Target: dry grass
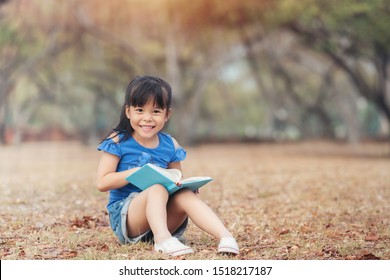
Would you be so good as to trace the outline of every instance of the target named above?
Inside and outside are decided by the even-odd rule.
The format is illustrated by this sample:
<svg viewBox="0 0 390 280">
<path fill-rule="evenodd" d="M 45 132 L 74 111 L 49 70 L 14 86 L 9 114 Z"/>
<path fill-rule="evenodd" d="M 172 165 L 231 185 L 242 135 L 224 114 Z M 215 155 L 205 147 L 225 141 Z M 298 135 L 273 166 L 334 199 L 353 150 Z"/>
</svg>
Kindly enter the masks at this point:
<svg viewBox="0 0 390 280">
<path fill-rule="evenodd" d="M 188 149 L 188 157 L 184 164 L 185 175 L 210 175 L 216 180 L 201 190 L 201 196 L 217 213 L 236 236 L 241 247 L 241 254 L 234 259 L 390 259 L 390 149 L 388 144 L 362 144 L 355 147 L 326 143 L 263 145 L 207 145 Z M 165 257 L 152 252 L 152 246 L 148 244 L 120 246 L 108 226 L 108 218 L 105 209 L 107 194 L 100 193 L 94 188 L 95 172 L 100 154 L 93 148 L 87 148 L 74 143 L 42 143 L 23 145 L 19 147 L 0 147 L 0 231 L 0 259 L 161 259 Z M 215 254 L 217 241 L 199 230 L 191 223 L 186 235 L 189 244 L 195 249 L 196 253 L 185 257 L 189 259 L 224 259 L 229 257 Z"/>
</svg>

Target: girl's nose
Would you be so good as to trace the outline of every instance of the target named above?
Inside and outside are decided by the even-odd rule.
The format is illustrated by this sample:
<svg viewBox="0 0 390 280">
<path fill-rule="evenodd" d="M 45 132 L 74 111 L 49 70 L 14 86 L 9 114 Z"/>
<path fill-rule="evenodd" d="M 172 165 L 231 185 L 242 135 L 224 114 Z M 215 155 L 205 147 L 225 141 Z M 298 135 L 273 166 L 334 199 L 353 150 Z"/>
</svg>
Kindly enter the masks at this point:
<svg viewBox="0 0 390 280">
<path fill-rule="evenodd" d="M 146 120 L 152 120 L 152 114 L 149 113 L 145 113 L 144 118 Z"/>
</svg>

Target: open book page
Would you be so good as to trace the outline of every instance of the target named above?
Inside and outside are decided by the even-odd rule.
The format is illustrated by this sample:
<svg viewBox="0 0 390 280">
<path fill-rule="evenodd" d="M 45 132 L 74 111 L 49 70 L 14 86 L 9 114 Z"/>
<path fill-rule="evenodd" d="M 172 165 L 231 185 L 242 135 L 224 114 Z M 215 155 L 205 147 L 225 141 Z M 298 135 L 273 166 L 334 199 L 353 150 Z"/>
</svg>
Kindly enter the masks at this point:
<svg viewBox="0 0 390 280">
<path fill-rule="evenodd" d="M 170 179 L 174 182 L 176 183 L 179 182 L 182 177 L 182 174 L 180 170 L 176 169 L 165 169 L 154 165 L 150 165 L 150 167 L 151 167 L 166 177 Z"/>
<path fill-rule="evenodd" d="M 191 177 L 181 180 L 181 183 L 188 183 L 200 181 L 205 181 L 211 179 L 210 177 L 198 176 L 194 177 Z"/>
<path fill-rule="evenodd" d="M 173 182 L 178 183 L 178 182 L 183 183 L 188 183 L 201 181 L 205 181 L 212 178 L 208 177 L 200 176 L 191 177 L 181 180 L 182 178 L 182 174 L 180 170 L 176 169 L 165 169 L 157 166 L 151 165 L 150 164 L 151 167 L 159 172 L 163 175 L 172 180 Z"/>
</svg>

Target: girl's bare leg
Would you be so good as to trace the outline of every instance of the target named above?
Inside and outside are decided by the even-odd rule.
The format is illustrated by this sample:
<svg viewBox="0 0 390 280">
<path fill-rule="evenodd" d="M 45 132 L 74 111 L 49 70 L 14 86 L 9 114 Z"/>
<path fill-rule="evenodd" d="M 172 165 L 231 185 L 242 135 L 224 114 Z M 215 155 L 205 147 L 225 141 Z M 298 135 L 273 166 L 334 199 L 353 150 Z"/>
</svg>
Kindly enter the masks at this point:
<svg viewBox="0 0 390 280">
<path fill-rule="evenodd" d="M 184 189 L 174 195 L 169 199 L 167 208 L 168 226 L 171 231 L 177 229 L 185 219 L 185 215 L 188 215 L 193 222 L 201 229 L 219 239 L 223 237 L 231 237 L 232 235 L 226 228 L 218 217 L 207 204 L 200 200 L 196 194 L 189 190 Z"/>
<path fill-rule="evenodd" d="M 151 229 L 153 233 L 155 242 L 158 243 L 163 241 L 171 237 L 171 233 L 169 231 L 167 225 L 167 210 L 166 210 L 168 198 L 169 198 L 168 193 L 164 187 L 160 185 L 155 185 L 142 192 L 133 199 L 129 206 L 127 221 L 128 234 L 131 238 L 137 236 Z"/>
<path fill-rule="evenodd" d="M 175 194 L 169 198 L 168 194 L 164 187 L 160 185 L 155 185 L 142 192 L 134 198 L 129 207 L 127 221 L 128 233 L 130 237 L 135 237 L 151 229 L 154 235 L 155 242 L 159 243 L 171 237 L 173 232 L 182 224 L 187 216 L 201 229 L 219 239 L 232 236 L 218 217 L 207 204 L 200 200 L 196 194 L 189 190 L 183 190 Z"/>
</svg>

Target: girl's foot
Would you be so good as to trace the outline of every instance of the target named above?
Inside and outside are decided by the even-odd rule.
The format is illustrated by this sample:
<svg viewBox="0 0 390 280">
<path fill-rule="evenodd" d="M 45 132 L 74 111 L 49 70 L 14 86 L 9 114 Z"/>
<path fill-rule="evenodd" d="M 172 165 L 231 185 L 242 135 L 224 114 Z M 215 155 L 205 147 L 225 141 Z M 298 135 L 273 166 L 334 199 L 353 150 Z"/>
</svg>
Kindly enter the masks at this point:
<svg viewBox="0 0 390 280">
<path fill-rule="evenodd" d="M 230 237 L 223 237 L 220 241 L 218 248 L 218 252 L 221 253 L 233 254 L 235 255 L 239 254 L 239 248 L 235 239 L 236 238 Z"/>
<path fill-rule="evenodd" d="M 175 237 L 172 237 L 160 243 L 155 243 L 154 248 L 155 251 L 161 252 L 170 256 L 177 256 L 186 254 L 191 253 L 193 253 L 193 250 L 189 247 L 183 244 Z"/>
</svg>

